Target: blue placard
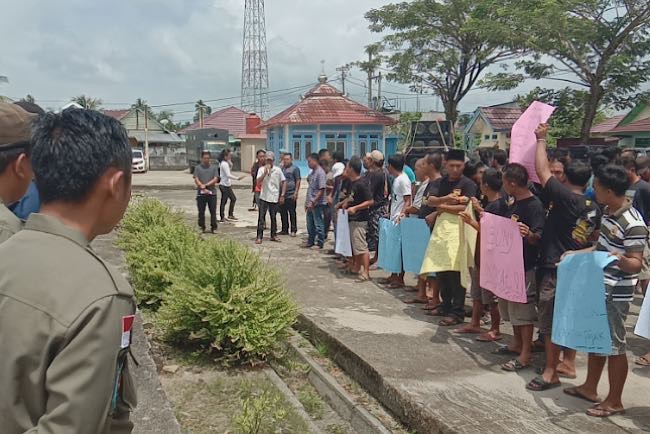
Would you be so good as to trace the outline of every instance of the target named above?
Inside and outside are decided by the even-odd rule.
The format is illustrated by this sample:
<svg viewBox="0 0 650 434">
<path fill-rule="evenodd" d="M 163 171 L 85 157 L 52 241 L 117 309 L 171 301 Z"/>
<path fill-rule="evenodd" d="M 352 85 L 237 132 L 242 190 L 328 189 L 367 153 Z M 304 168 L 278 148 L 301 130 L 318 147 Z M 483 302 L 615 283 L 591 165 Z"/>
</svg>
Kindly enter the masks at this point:
<svg viewBox="0 0 650 434">
<path fill-rule="evenodd" d="M 606 252 L 592 252 L 569 255 L 559 264 L 554 308 L 552 332 L 552 340 L 555 344 L 574 349 L 578 351 L 605 354 L 611 354 L 612 344 L 606 305 L 606 295 L 603 268 L 617 259 Z"/>
<path fill-rule="evenodd" d="M 420 272 L 431 234 L 430 228 L 424 219 L 411 218 L 402 219 L 400 224 L 401 230 L 402 255 L 404 271 L 417 274 Z"/>
<path fill-rule="evenodd" d="M 377 265 L 381 268 L 390 273 L 402 273 L 401 236 L 400 226 L 387 219 L 380 219 L 379 224 L 379 255 Z"/>
</svg>

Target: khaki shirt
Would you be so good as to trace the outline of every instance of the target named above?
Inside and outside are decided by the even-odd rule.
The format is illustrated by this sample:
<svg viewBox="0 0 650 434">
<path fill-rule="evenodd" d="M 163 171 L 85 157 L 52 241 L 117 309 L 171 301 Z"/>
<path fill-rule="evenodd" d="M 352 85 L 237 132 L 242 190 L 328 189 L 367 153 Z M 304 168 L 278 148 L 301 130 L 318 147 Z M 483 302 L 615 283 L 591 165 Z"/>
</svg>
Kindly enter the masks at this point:
<svg viewBox="0 0 650 434">
<path fill-rule="evenodd" d="M 132 289 L 119 272 L 108 265 L 92 251 L 83 235 L 54 218 L 41 214 L 31 214 L 24 229 L 0 246 L 0 391 L 0 431 L 7 434 L 22 433 L 130 433 L 133 427 L 129 419 L 130 410 L 135 406 L 135 387 L 129 371 L 128 353 L 131 335 L 123 333 L 123 322 L 136 311 Z"/>
<path fill-rule="evenodd" d="M 8 239 L 13 235 L 22 229 L 22 223 L 20 219 L 16 216 L 0 201 L 0 243 L 2 243 Z"/>
</svg>

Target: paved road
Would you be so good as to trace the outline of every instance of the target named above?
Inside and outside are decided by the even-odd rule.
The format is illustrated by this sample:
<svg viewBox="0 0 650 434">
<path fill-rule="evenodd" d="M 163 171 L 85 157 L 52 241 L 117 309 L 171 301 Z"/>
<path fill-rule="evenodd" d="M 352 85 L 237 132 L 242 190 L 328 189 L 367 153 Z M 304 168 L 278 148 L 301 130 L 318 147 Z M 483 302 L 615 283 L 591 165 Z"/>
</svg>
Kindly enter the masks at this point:
<svg viewBox="0 0 650 434">
<path fill-rule="evenodd" d="M 243 210 L 250 200 L 250 192 L 237 192 L 242 204 L 236 214 L 243 219 L 235 224 L 221 225 L 216 237 L 225 236 L 244 241 L 281 269 L 305 316 L 344 348 L 353 352 L 358 359 L 347 368 L 355 371 L 371 392 L 421 433 L 438 432 L 562 433 L 567 432 L 637 432 L 650 431 L 650 369 L 632 365 L 623 398 L 628 410 L 626 415 L 600 421 L 586 416 L 587 403 L 566 396 L 558 389 L 542 393 L 529 392 L 523 386 L 536 375 L 530 368 L 518 374 L 502 372 L 499 365 L 507 360 L 491 353 L 495 344 L 481 344 L 468 337 L 456 336 L 447 329 L 439 327 L 418 308 L 404 304 L 400 291 L 388 291 L 372 283 L 357 283 L 338 274 L 334 265 L 323 253 L 298 248 L 299 238 L 284 238 L 281 243 L 264 242 L 261 246 L 254 246 L 256 214 Z M 194 221 L 195 209 L 191 192 L 169 191 L 149 191 L 148 193 L 188 212 L 188 220 Z M 629 319 L 630 356 L 641 354 L 650 348 L 650 343 L 632 335 L 631 330 L 638 314 L 640 300 L 636 300 Z M 582 354 L 579 358 L 578 379 L 566 381 L 566 385 L 577 385 L 586 375 L 586 359 Z M 601 382 L 600 394 L 604 396 L 607 391 L 606 373 Z M 298 224 L 304 229 L 304 213 L 301 209 Z M 540 367 L 544 361 L 538 355 L 534 362 Z M 506 325 L 505 333 L 512 333 Z"/>
</svg>

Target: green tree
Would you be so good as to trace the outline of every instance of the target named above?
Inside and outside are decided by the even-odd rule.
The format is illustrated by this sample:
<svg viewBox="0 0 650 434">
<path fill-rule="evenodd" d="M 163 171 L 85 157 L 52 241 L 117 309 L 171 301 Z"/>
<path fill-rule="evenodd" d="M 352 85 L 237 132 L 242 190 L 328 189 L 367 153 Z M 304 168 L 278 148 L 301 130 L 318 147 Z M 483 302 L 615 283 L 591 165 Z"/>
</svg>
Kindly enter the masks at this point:
<svg viewBox="0 0 650 434">
<path fill-rule="evenodd" d="M 204 118 L 208 115 L 212 113 L 212 108 L 204 103 L 201 99 L 197 101 L 195 105 L 195 109 L 194 122 L 199 122 L 201 114 L 201 110 Z"/>
<path fill-rule="evenodd" d="M 547 78 L 570 83 L 583 89 L 583 116 L 580 128 L 580 138 L 585 141 L 589 138 L 591 128 L 601 106 L 623 109 L 632 106 L 648 95 L 640 92 L 642 85 L 650 79 L 650 2 L 643 0 L 491 0 L 489 6 L 496 16 L 489 27 L 509 26 L 513 34 L 527 36 L 521 41 L 507 41 L 507 43 L 522 44 L 533 52 L 533 57 L 517 63 L 533 79 Z"/>
<path fill-rule="evenodd" d="M 166 130 L 171 131 L 176 131 L 180 129 L 180 125 L 174 122 L 173 117 L 173 112 L 163 110 L 155 115 L 156 120 L 164 126 Z"/>
<path fill-rule="evenodd" d="M 387 62 L 392 71 L 388 79 L 410 84 L 414 90 L 430 90 L 441 98 L 447 119 L 456 123 L 459 103 L 482 77 L 490 81 L 499 80 L 498 86 L 520 80 L 519 76 L 514 77 L 505 71 L 495 76 L 485 76 L 486 69 L 515 57 L 519 54 L 518 48 L 503 47 L 508 29 L 496 26 L 484 26 L 483 22 L 491 20 L 493 12 L 485 6 L 486 0 L 415 0 L 410 2 L 391 4 L 369 11 L 366 16 L 370 23 L 371 31 L 388 35 L 383 38 Z"/>
<path fill-rule="evenodd" d="M 22 99 L 22 100 L 29 103 L 35 104 L 35 99 L 32 95 L 28 94 Z"/>
<path fill-rule="evenodd" d="M 71 98 L 71 102 L 78 104 L 82 107 L 89 110 L 99 110 L 102 104 L 102 100 L 98 98 L 93 98 L 82 94 L 78 96 Z"/>
</svg>

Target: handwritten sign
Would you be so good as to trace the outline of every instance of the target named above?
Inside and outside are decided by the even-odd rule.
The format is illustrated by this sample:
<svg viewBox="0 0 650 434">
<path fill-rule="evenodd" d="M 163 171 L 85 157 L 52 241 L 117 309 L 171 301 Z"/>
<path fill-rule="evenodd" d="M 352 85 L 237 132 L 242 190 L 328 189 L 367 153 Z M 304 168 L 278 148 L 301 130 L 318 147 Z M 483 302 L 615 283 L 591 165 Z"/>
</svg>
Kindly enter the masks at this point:
<svg viewBox="0 0 650 434">
<path fill-rule="evenodd" d="M 605 252 L 591 252 L 571 255 L 562 260 L 558 267 L 556 293 L 553 318 L 552 341 L 557 344 L 580 351 L 604 354 L 611 353 L 612 345 L 606 305 L 606 296 L 603 269 L 616 259 Z"/>
<path fill-rule="evenodd" d="M 643 303 L 634 332 L 637 335 L 645 338 L 650 340 L 650 293 L 646 289 L 646 294 Z M 647 287 L 650 288 L 650 285 Z"/>
<path fill-rule="evenodd" d="M 511 141 L 509 161 L 513 163 L 518 163 L 523 165 L 527 169 L 529 177 L 533 182 L 539 183 L 540 181 L 537 175 L 535 165 L 537 140 L 534 132 L 538 125 L 547 121 L 556 108 L 538 101 L 534 101 L 515 123 L 511 132 Z"/>
<path fill-rule="evenodd" d="M 379 226 L 378 267 L 390 273 L 402 273 L 401 236 L 400 226 L 388 219 L 380 219 Z"/>
<path fill-rule="evenodd" d="M 485 212 L 480 220 L 480 283 L 481 287 L 491 291 L 499 298 L 518 303 L 527 303 L 523 251 L 523 244 L 518 225 L 516 221 Z"/>
<path fill-rule="evenodd" d="M 353 256 L 352 251 L 350 233 L 348 218 L 348 213 L 341 209 L 339 209 L 337 215 L 336 235 L 335 246 L 335 253 L 340 254 L 346 257 L 350 257 Z"/>
<path fill-rule="evenodd" d="M 430 237 L 430 231 L 429 227 L 424 219 L 412 218 L 407 218 L 400 221 L 402 245 L 401 244 L 404 271 L 417 274 L 420 272 Z"/>
<path fill-rule="evenodd" d="M 444 213 L 437 217 L 433 232 L 430 238 L 420 273 L 421 274 L 448 271 L 460 271 L 460 232 L 462 223 L 459 216 L 454 214 Z"/>
</svg>

